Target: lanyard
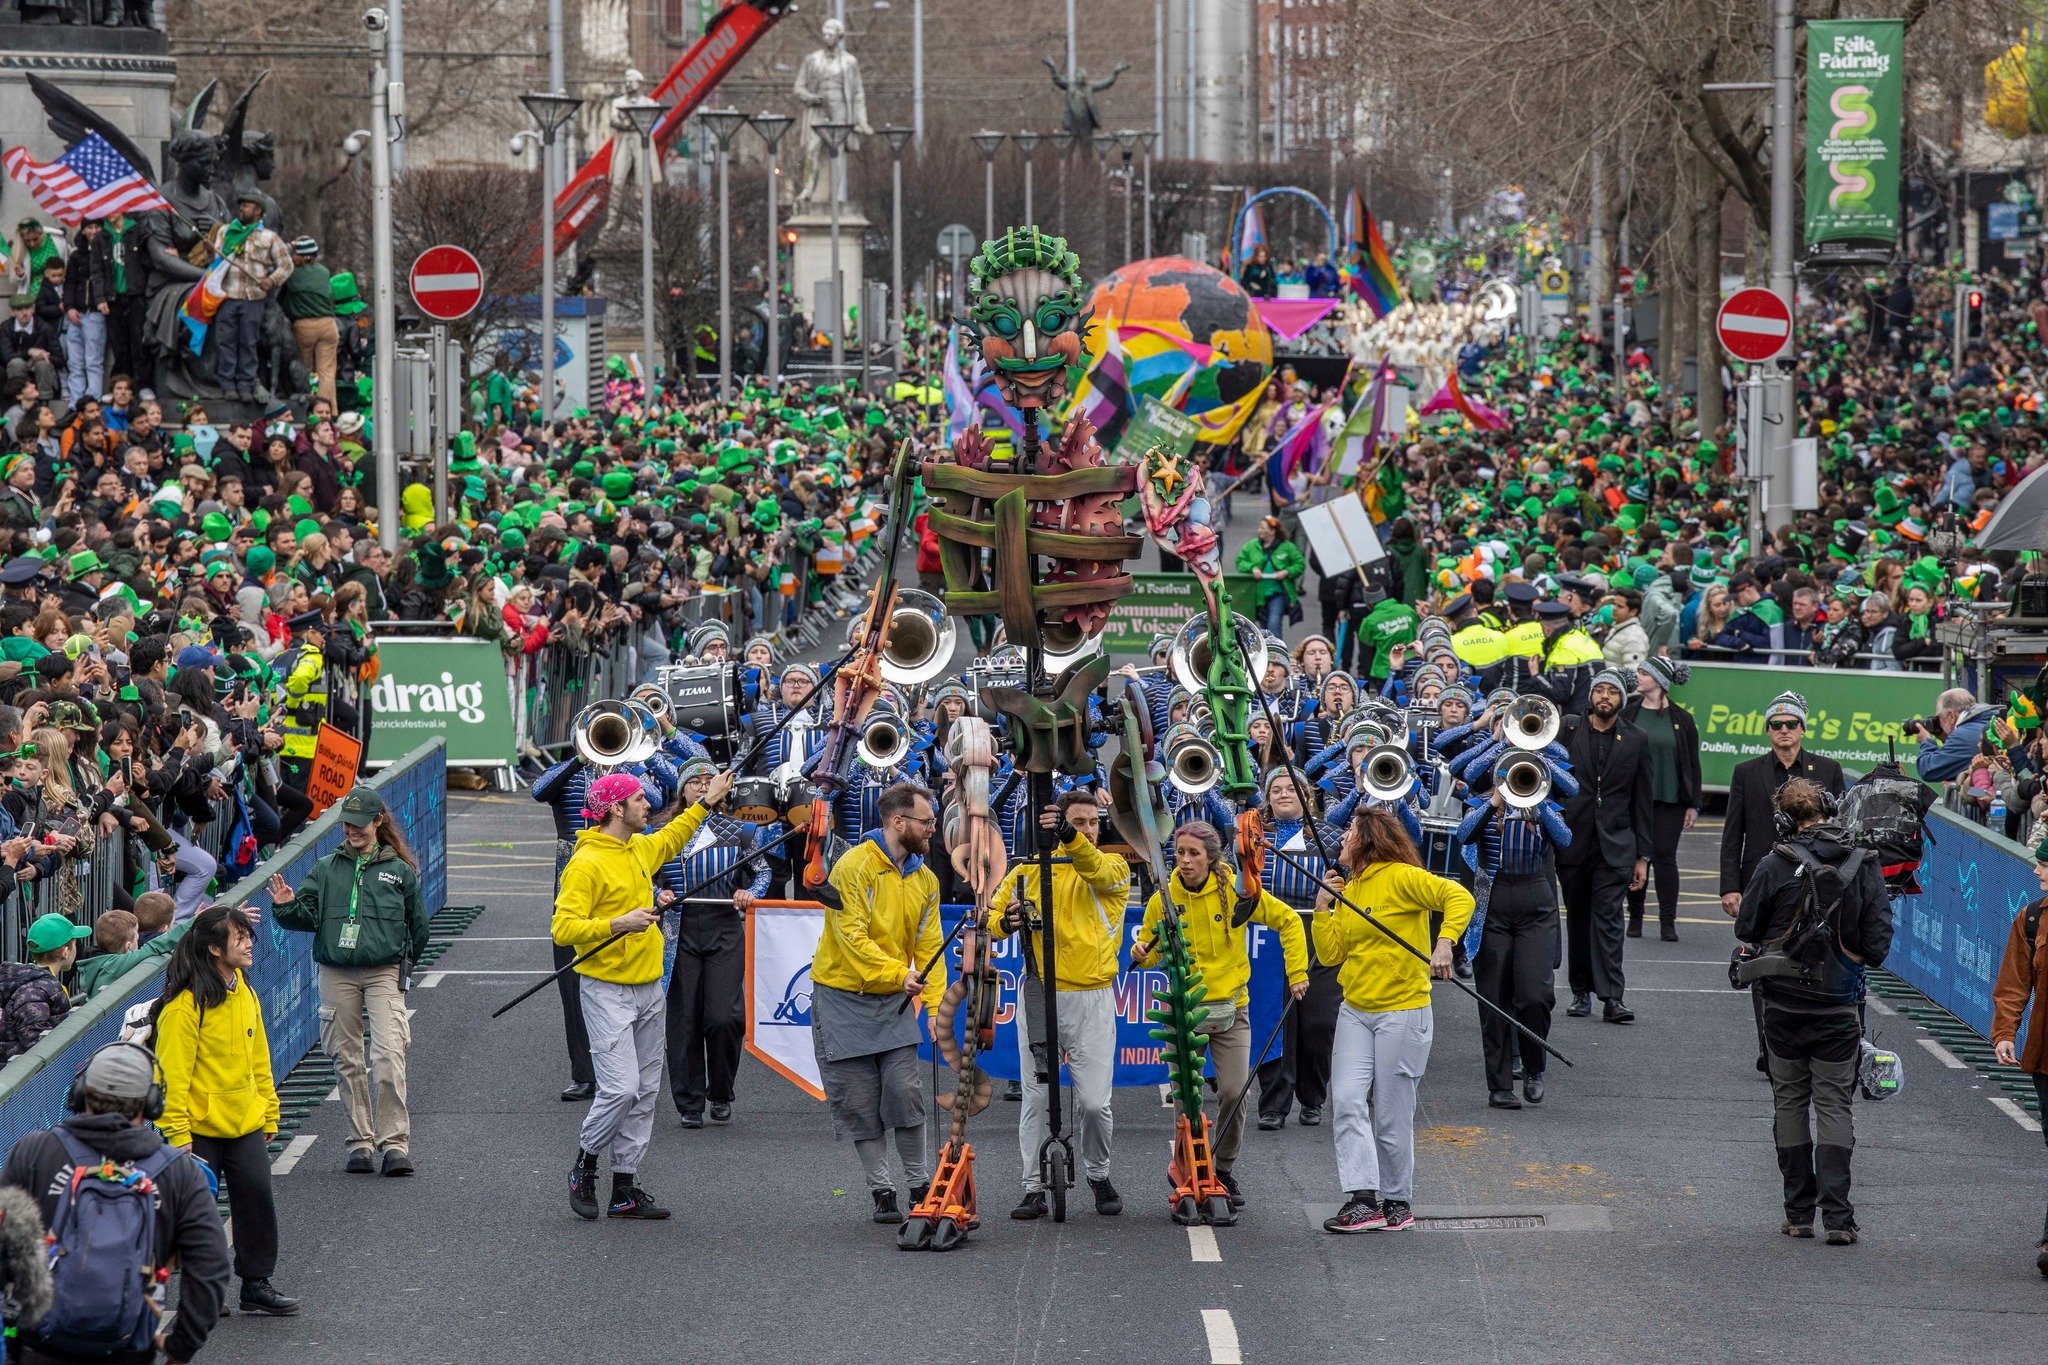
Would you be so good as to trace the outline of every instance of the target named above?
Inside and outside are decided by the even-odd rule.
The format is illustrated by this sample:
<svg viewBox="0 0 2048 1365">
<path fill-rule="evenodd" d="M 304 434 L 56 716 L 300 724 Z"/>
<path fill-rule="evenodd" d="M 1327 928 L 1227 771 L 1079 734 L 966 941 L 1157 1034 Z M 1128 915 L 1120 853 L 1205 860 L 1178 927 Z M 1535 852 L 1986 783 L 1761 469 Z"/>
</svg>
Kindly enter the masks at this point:
<svg viewBox="0 0 2048 1365">
<path fill-rule="evenodd" d="M 363 871 L 367 860 L 359 858 L 354 860 L 356 864 L 354 878 L 352 882 L 348 913 L 348 920 L 353 921 L 357 920 L 358 903 Z"/>
</svg>

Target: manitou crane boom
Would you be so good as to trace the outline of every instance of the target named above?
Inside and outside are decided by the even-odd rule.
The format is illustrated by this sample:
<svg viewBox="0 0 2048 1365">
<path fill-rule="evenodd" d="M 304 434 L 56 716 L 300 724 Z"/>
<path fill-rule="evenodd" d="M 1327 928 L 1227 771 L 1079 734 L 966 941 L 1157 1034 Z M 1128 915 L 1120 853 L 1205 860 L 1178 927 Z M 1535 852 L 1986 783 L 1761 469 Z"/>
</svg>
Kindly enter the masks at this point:
<svg viewBox="0 0 2048 1365">
<path fill-rule="evenodd" d="M 653 133 L 654 155 L 658 165 L 689 116 L 755 44 L 788 10 L 791 0 L 740 0 L 717 12 L 702 35 L 651 91 L 652 99 L 669 106 Z M 603 216 L 608 202 L 613 140 L 609 138 L 558 193 L 554 207 L 555 250 L 564 251 L 588 222 Z"/>
</svg>

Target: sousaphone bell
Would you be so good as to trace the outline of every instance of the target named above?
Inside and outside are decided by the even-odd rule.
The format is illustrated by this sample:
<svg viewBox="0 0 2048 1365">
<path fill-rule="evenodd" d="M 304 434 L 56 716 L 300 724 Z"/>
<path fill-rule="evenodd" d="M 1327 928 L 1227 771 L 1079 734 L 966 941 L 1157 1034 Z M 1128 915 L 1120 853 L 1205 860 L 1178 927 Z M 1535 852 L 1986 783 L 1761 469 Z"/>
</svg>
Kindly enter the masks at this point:
<svg viewBox="0 0 2048 1365">
<path fill-rule="evenodd" d="M 1505 742 L 1516 749 L 1534 752 L 1542 750 L 1555 741 L 1561 729 L 1562 717 L 1556 705 L 1541 695 L 1527 694 L 1518 697 L 1503 714 L 1500 735 Z"/>
<path fill-rule="evenodd" d="M 1176 682 L 1191 695 L 1200 694 L 1207 684 L 1210 662 L 1209 618 L 1205 612 L 1192 615 L 1175 634 L 1169 656 L 1169 664 Z M 1254 690 L 1260 686 L 1268 664 L 1267 636 L 1255 623 L 1241 613 L 1230 613 L 1231 627 L 1251 659 L 1248 682 Z"/>
<path fill-rule="evenodd" d="M 1549 763 L 1534 752 L 1517 749 L 1502 755 L 1493 768 L 1493 782 L 1507 807 L 1518 812 L 1532 811 L 1548 799 L 1552 788 L 1552 777 Z"/>
<path fill-rule="evenodd" d="M 572 729 L 573 746 L 580 757 L 594 768 L 606 769 L 643 762 L 652 757 L 659 746 L 657 721 L 653 712 L 638 700 L 608 699 L 592 703 L 578 713 Z"/>
<path fill-rule="evenodd" d="M 938 597 L 921 590 L 905 588 L 897 592 L 880 661 L 880 672 L 885 680 L 899 687 L 918 687 L 937 678 L 949 670 L 957 640 L 957 625 Z"/>
</svg>

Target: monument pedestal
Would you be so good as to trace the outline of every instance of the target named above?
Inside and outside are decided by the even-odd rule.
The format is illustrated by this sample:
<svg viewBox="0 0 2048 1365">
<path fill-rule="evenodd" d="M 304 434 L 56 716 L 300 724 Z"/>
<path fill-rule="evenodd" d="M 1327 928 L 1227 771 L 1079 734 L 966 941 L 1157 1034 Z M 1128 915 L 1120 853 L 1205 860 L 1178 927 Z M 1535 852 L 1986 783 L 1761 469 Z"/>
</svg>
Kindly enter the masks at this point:
<svg viewBox="0 0 2048 1365">
<path fill-rule="evenodd" d="M 832 222 L 829 207 L 802 202 L 784 224 L 796 236 L 791 255 L 791 286 L 800 309 L 810 318 L 813 330 L 829 337 L 832 300 Z M 841 313 L 861 300 L 863 287 L 863 242 L 870 222 L 853 204 L 841 202 L 839 224 L 839 261 Z M 845 337 L 849 350 L 853 345 L 854 329 L 849 324 Z M 809 339 L 804 337 L 798 344 L 807 346 Z"/>
</svg>

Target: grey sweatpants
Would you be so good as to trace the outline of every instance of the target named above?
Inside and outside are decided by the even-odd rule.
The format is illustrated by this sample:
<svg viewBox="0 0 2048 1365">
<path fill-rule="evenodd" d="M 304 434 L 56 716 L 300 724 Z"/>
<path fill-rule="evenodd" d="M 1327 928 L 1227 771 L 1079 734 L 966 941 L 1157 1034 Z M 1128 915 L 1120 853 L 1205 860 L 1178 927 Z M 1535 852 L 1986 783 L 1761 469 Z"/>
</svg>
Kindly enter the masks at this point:
<svg viewBox="0 0 2048 1365">
<path fill-rule="evenodd" d="M 582 1150 L 602 1154 L 608 1149 L 614 1174 L 635 1174 L 651 1139 L 665 1053 L 665 1000 L 659 979 L 629 986 L 584 976 L 579 980 L 581 1009 L 588 1033 L 597 1092 L 584 1121 L 579 1139 Z"/>
<path fill-rule="evenodd" d="M 1433 1037 L 1433 1017 L 1430 1007 L 1370 1014 L 1346 1003 L 1339 1010 L 1332 1062 L 1333 1127 L 1340 1182 L 1344 1191 L 1376 1190 L 1381 1198 L 1407 1202 L 1411 1200 L 1414 1162 L 1413 1120 L 1418 1083 L 1425 1072 Z"/>
<path fill-rule="evenodd" d="M 1108 1179 L 1113 1128 L 1112 1091 L 1116 1038 L 1113 987 L 1082 991 L 1058 991 L 1056 1000 L 1060 1046 L 1072 1079 L 1072 1127 L 1079 1129 L 1081 1167 L 1090 1180 Z M 1039 1148 L 1049 1133 L 1045 1085 L 1033 1083 L 1033 1063 L 1027 1011 L 1019 1009 L 1016 1016 L 1020 1067 L 1024 1080 L 1019 1132 L 1023 1190 L 1030 1192 L 1044 1189 L 1039 1166 Z M 1035 981 L 1025 988 L 1037 989 Z"/>
</svg>

